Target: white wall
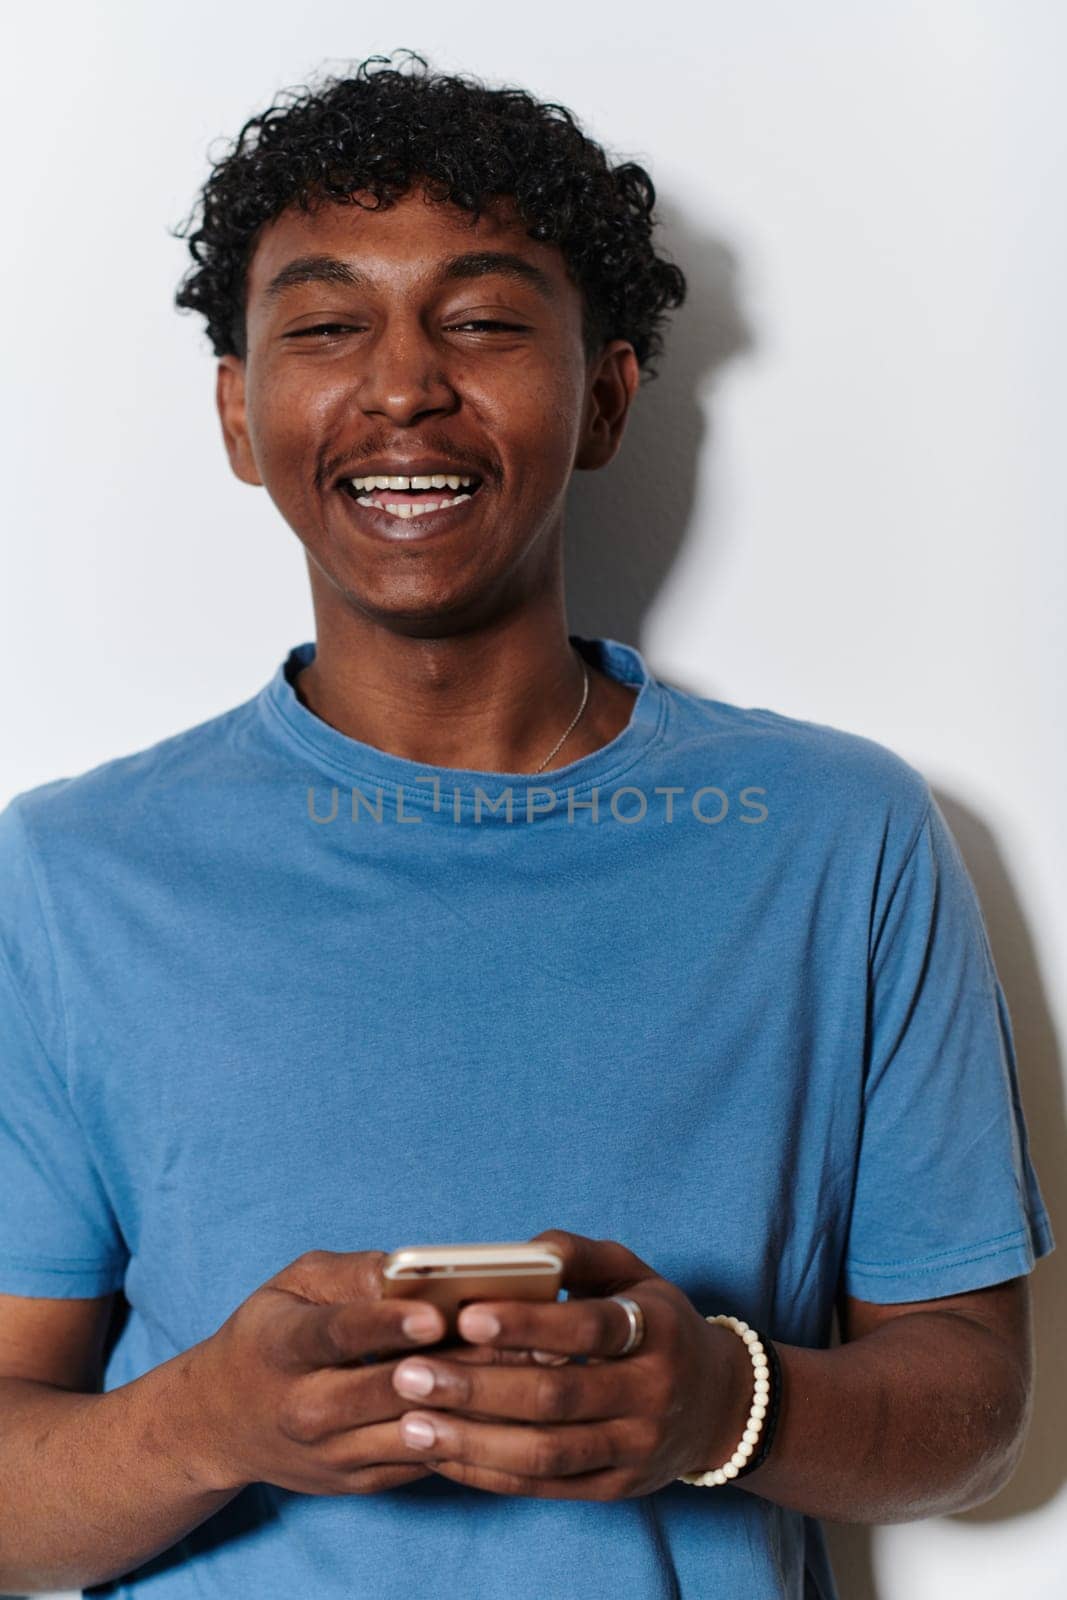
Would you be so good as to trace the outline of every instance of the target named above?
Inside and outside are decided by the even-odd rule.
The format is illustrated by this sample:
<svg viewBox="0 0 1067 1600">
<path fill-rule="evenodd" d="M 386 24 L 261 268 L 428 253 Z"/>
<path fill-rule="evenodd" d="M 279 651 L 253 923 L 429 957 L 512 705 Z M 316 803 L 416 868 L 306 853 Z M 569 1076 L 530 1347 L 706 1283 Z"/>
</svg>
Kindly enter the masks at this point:
<svg viewBox="0 0 1067 1600">
<path fill-rule="evenodd" d="M 704 693 L 835 724 L 882 740 L 926 773 L 941 797 L 978 885 L 1013 1013 L 1036 1162 L 1060 1237 L 1067 1238 L 1060 1040 L 1065 1024 L 1063 641 L 1065 222 L 1064 10 L 1052 0 L 808 0 L 807 5 L 710 0 L 700 10 L 543 0 L 533 9 L 410 0 L 387 29 L 371 10 L 333 1 L 88 5 L 65 0 L 6 24 L 4 118 L 4 593 L 0 803 L 19 790 L 138 748 L 226 708 L 260 688 L 292 643 L 314 636 L 300 548 L 264 496 L 230 477 L 213 413 L 213 363 L 199 323 L 170 309 L 186 250 L 165 231 L 184 216 L 206 171 L 207 144 L 319 67 L 410 44 L 437 66 L 517 83 L 572 106 L 595 136 L 653 170 L 670 245 L 692 282 L 659 379 L 641 393 L 621 460 L 573 489 L 572 625 L 636 641 L 659 673 Z M 1024 1464 L 1005 1494 L 969 1516 L 833 1536 L 844 1600 L 1052 1597 L 1067 1558 L 1059 1346 L 1067 1319 L 1067 1267 L 1060 1250 L 1034 1274 L 1040 1371 L 1035 1422 Z"/>
</svg>

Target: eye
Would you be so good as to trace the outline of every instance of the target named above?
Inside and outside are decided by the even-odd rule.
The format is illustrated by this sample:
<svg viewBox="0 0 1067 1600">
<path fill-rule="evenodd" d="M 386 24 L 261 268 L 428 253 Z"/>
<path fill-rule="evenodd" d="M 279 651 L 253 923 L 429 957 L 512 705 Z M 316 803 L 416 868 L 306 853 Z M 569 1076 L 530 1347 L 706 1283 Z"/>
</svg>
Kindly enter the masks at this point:
<svg viewBox="0 0 1067 1600">
<path fill-rule="evenodd" d="M 355 331 L 347 325 L 337 324 L 324 324 L 293 331 L 285 337 L 290 338 L 302 338 L 317 334 L 330 334 L 334 332 L 344 332 Z"/>
<path fill-rule="evenodd" d="M 471 329 L 482 331 L 496 331 L 525 332 L 530 331 L 526 325 L 514 324 L 499 320 L 481 319 L 472 319 L 461 323 L 448 325 L 449 331 Z M 285 337 L 289 339 L 301 339 L 316 336 L 329 337 L 333 335 L 359 331 L 349 325 L 332 323 L 316 325 L 290 332 Z"/>
<path fill-rule="evenodd" d="M 499 330 L 521 332 L 529 331 L 525 325 L 510 324 L 505 321 L 484 320 L 471 320 L 458 324 L 448 325 L 452 328 L 460 329 L 469 328 Z"/>
</svg>

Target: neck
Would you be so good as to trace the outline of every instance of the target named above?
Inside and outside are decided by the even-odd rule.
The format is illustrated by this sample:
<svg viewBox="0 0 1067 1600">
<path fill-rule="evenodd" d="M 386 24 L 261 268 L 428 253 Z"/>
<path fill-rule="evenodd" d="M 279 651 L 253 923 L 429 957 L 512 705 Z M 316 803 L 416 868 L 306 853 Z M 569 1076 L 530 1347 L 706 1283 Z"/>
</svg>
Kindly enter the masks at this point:
<svg viewBox="0 0 1067 1600">
<path fill-rule="evenodd" d="M 400 633 L 352 614 L 327 620 L 316 606 L 316 658 L 296 679 L 296 693 L 308 709 L 344 734 L 399 757 L 427 765 L 497 772 L 533 773 L 567 729 L 581 705 L 584 684 L 583 661 L 568 638 L 562 605 L 552 612 L 516 612 L 481 629 L 429 638 Z M 636 692 L 588 665 L 589 687 L 585 712 L 543 771 L 569 764 L 615 738 L 628 721 Z"/>
</svg>

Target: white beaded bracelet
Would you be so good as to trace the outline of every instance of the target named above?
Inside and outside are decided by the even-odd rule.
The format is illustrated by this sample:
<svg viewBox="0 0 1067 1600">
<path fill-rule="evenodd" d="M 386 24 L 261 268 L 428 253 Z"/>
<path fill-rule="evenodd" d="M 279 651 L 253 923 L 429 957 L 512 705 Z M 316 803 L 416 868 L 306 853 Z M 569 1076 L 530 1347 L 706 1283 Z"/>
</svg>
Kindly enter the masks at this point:
<svg viewBox="0 0 1067 1600">
<path fill-rule="evenodd" d="M 753 1367 L 755 1387 L 753 1401 L 741 1441 L 731 1458 L 723 1466 L 700 1473 L 680 1474 L 680 1481 L 697 1486 L 719 1486 L 736 1477 L 756 1449 L 768 1407 L 770 1390 L 769 1365 L 766 1352 L 757 1332 L 743 1321 L 733 1316 L 719 1314 L 705 1317 L 707 1321 L 731 1328 L 745 1342 Z"/>
</svg>

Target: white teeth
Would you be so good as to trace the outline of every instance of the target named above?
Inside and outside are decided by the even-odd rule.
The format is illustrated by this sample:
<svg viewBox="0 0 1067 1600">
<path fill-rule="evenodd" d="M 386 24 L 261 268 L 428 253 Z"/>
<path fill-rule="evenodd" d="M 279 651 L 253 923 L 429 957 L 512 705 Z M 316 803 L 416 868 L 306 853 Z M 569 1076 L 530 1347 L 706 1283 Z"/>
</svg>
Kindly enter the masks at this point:
<svg viewBox="0 0 1067 1600">
<path fill-rule="evenodd" d="M 447 500 L 436 502 L 415 503 L 409 502 L 394 504 L 379 505 L 367 496 L 358 497 L 357 503 L 379 510 L 384 510 L 397 517 L 408 519 L 439 510 L 471 498 L 471 494 L 462 494 Z"/>
<path fill-rule="evenodd" d="M 349 481 L 355 490 L 391 489 L 400 490 L 440 488 L 449 487 L 456 489 L 475 484 L 475 479 L 471 476 L 435 474 L 409 477 L 401 476 L 352 477 Z"/>
</svg>

